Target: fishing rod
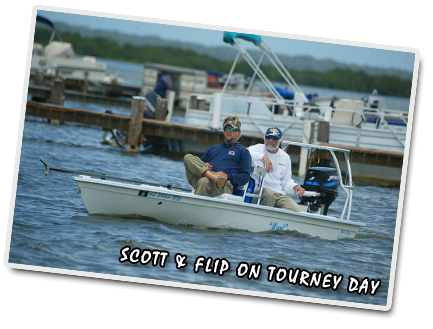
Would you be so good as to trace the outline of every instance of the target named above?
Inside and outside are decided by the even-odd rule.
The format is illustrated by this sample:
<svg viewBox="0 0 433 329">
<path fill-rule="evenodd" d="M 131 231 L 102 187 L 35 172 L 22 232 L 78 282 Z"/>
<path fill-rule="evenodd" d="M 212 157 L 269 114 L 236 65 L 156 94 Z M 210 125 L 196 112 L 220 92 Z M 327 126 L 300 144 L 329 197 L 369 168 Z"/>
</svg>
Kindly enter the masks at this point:
<svg viewBox="0 0 433 329">
<path fill-rule="evenodd" d="M 48 175 L 49 171 L 55 171 L 75 174 L 91 176 L 95 177 L 99 177 L 104 180 L 107 179 L 111 179 L 128 182 L 148 185 L 158 187 L 164 187 L 169 189 L 170 190 L 183 191 L 187 192 L 191 192 L 192 190 L 182 188 L 178 187 L 175 187 L 169 184 L 168 185 L 164 185 L 153 183 L 146 182 L 138 180 L 128 179 L 122 178 L 120 177 L 110 176 L 103 174 L 88 173 L 88 172 L 70 170 L 66 169 L 59 168 L 49 167 L 47 163 L 40 159 L 41 162 L 45 165 L 46 169 L 45 175 Z"/>
</svg>

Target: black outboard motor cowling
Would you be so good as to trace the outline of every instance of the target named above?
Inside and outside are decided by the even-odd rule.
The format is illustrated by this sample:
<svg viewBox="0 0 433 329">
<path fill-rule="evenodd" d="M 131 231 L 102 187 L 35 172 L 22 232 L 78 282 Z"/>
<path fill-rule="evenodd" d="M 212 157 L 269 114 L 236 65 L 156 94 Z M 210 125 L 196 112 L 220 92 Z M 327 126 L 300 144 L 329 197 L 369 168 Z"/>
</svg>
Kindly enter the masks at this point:
<svg viewBox="0 0 433 329">
<path fill-rule="evenodd" d="M 328 208 L 338 195 L 339 178 L 337 169 L 325 167 L 312 167 L 308 169 L 302 186 L 306 191 L 310 191 L 320 193 L 320 196 L 316 197 L 308 196 L 302 196 L 300 204 L 308 206 L 308 212 L 315 212 L 324 206 L 323 215 L 327 215 Z"/>
</svg>

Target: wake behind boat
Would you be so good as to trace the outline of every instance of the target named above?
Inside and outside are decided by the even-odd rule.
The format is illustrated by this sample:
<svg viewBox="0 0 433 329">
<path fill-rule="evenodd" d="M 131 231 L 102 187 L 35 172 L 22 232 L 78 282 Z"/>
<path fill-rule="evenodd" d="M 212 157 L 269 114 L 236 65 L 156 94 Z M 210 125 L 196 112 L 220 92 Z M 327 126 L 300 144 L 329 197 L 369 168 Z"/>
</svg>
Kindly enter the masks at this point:
<svg viewBox="0 0 433 329">
<path fill-rule="evenodd" d="M 334 159 L 335 168 L 325 167 L 317 167 L 309 168 L 303 186 L 307 190 L 300 202 L 301 212 L 293 211 L 260 205 L 260 196 L 266 173 L 265 169 L 260 167 L 252 167 L 252 176 L 259 177 L 256 194 L 249 184 L 239 187 L 231 194 L 222 194 L 216 197 L 208 197 L 196 195 L 190 190 L 170 186 L 95 174 L 48 167 L 46 163 L 47 175 L 49 170 L 79 174 L 74 178 L 84 205 L 89 214 L 122 215 L 136 215 L 153 218 L 172 225 L 188 225 L 209 228 L 237 229 L 258 232 L 285 230 L 295 231 L 305 234 L 331 240 L 347 239 L 354 238 L 364 224 L 350 220 L 353 186 L 348 156 L 349 150 L 317 145 L 289 142 L 285 142 L 283 148 L 291 144 L 313 149 L 329 151 Z M 339 218 L 328 215 L 328 209 L 338 194 L 338 185 L 346 193 L 346 200 Z M 344 184 L 339 165 L 334 152 L 342 152 L 347 164 L 346 184 Z"/>
</svg>

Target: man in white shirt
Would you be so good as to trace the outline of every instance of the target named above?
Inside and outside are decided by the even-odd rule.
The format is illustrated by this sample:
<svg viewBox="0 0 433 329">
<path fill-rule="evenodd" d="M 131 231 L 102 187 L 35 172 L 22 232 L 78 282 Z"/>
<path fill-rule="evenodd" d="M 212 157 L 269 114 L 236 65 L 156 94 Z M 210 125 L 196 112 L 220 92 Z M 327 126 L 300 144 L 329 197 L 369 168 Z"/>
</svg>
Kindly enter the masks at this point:
<svg viewBox="0 0 433 329">
<path fill-rule="evenodd" d="M 289 155 L 279 148 L 282 140 L 282 133 L 280 129 L 276 127 L 272 127 L 267 130 L 264 139 L 264 144 L 253 145 L 248 148 L 250 152 L 253 161 L 263 160 L 266 166 L 267 173 L 263 187 L 262 195 L 259 203 L 262 205 L 286 209 L 296 211 L 300 211 L 298 204 L 290 197 L 285 194 L 294 192 L 298 196 L 302 196 L 305 191 L 302 187 L 295 183 L 292 178 L 291 167 L 291 161 Z"/>
</svg>

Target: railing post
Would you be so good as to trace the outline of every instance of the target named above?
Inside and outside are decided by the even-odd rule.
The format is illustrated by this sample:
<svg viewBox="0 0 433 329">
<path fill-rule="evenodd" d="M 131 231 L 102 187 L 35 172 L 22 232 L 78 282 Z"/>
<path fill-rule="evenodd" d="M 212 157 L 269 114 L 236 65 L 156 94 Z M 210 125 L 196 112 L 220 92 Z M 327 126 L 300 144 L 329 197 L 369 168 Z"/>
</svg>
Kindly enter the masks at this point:
<svg viewBox="0 0 433 329">
<path fill-rule="evenodd" d="M 139 152 L 140 150 L 141 137 L 142 125 L 143 114 L 145 105 L 145 98 L 138 96 L 134 96 L 132 100 L 131 111 L 131 117 L 130 124 L 128 132 L 127 145 L 126 152 Z"/>
<path fill-rule="evenodd" d="M 175 95 L 175 91 L 169 90 L 166 92 L 167 100 L 167 109 L 168 111 L 165 121 L 170 122 L 171 122 L 172 117 L 174 108 Z"/>
<path fill-rule="evenodd" d="M 87 93 L 88 85 L 88 81 L 89 73 L 90 72 L 86 71 L 84 73 L 84 79 L 83 84 L 81 89 L 82 89 L 81 91 L 85 94 Z"/>
<path fill-rule="evenodd" d="M 65 83 L 63 78 L 57 77 L 52 81 L 50 95 L 47 101 L 49 104 L 64 106 L 65 95 L 64 91 L 65 87 Z M 54 125 L 58 125 L 62 123 L 64 123 L 59 120 L 55 119 L 47 119 L 47 122 Z"/>
<path fill-rule="evenodd" d="M 158 98 L 156 106 L 155 117 L 156 120 L 163 121 L 165 120 L 167 113 L 167 99 Z"/>
<path fill-rule="evenodd" d="M 56 78 L 59 77 L 60 73 L 60 69 L 56 66 L 58 65 L 54 65 L 53 67 L 55 71 L 55 76 Z"/>
<path fill-rule="evenodd" d="M 302 143 L 306 143 L 310 144 L 313 143 L 314 139 L 314 133 L 315 121 L 311 120 L 305 120 L 304 122 Z M 309 149 L 305 147 L 303 147 L 302 146 L 300 155 L 298 177 L 303 177 L 306 175 L 308 159 Z"/>
<path fill-rule="evenodd" d="M 212 123 L 211 127 L 212 129 L 216 129 L 220 128 L 219 121 L 221 108 L 222 100 L 222 93 L 214 93 L 213 95 L 212 106 L 213 111 L 212 118 Z"/>
<path fill-rule="evenodd" d="M 361 127 L 358 127 L 357 130 L 356 145 L 356 147 L 360 147 L 360 143 L 361 135 L 362 132 Z"/>
<path fill-rule="evenodd" d="M 36 85 L 43 85 L 44 83 L 44 73 L 38 70 L 38 71 L 35 72 L 35 76 L 34 83 Z"/>
<path fill-rule="evenodd" d="M 325 143 L 329 143 L 330 126 L 328 121 L 319 121 L 318 124 L 318 130 L 317 141 L 320 142 Z"/>
</svg>

